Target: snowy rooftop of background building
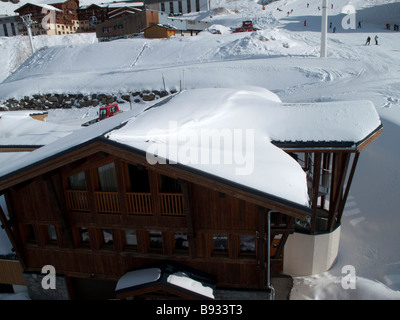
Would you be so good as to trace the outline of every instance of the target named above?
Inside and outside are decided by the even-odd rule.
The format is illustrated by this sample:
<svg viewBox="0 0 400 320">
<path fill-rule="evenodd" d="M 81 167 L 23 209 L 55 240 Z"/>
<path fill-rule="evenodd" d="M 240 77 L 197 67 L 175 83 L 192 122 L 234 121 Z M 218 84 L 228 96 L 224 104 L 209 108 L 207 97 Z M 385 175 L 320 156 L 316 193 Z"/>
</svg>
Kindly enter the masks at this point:
<svg viewBox="0 0 400 320">
<path fill-rule="evenodd" d="M 31 114 L 35 114 L 35 111 L 9 111 L 7 112 L 0 112 L 0 148 L 5 147 L 20 147 L 24 146 L 39 147 L 53 142 L 62 137 L 68 135 L 80 127 L 55 124 L 37 120 L 31 118 Z"/>
</svg>

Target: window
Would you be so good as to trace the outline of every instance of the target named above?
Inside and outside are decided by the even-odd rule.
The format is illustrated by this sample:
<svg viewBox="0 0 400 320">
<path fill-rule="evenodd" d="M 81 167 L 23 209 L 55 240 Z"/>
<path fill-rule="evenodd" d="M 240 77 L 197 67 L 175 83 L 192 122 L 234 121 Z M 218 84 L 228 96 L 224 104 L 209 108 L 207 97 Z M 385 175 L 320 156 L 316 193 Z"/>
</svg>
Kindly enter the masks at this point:
<svg viewBox="0 0 400 320">
<path fill-rule="evenodd" d="M 141 166 L 137 166 L 129 164 L 128 165 L 129 176 L 130 182 L 130 188 L 132 192 L 138 192 L 149 193 L 150 191 L 149 178 L 147 169 Z"/>
<path fill-rule="evenodd" d="M 49 242 L 53 242 L 53 243 L 57 241 L 57 238 L 56 229 L 54 225 L 48 225 L 47 228 Z"/>
<path fill-rule="evenodd" d="M 68 178 L 69 185 L 69 189 L 74 190 L 85 190 L 86 188 L 85 180 L 85 176 L 84 172 L 82 172 Z"/>
<path fill-rule="evenodd" d="M 79 240 L 81 245 L 88 245 L 89 243 L 89 235 L 88 231 L 86 227 L 79 227 L 78 230 L 79 236 Z"/>
<path fill-rule="evenodd" d="M 132 249 L 137 249 L 137 237 L 136 230 L 125 230 L 125 232 L 126 244 L 127 248 Z"/>
<path fill-rule="evenodd" d="M 214 253 L 223 254 L 227 254 L 228 252 L 228 236 L 225 234 L 214 234 L 213 237 L 213 251 Z"/>
<path fill-rule="evenodd" d="M 200 10 L 200 1 L 198 0 L 196 0 L 196 11 L 199 12 Z"/>
<path fill-rule="evenodd" d="M 165 3 L 163 2 L 162 1 L 160 11 L 165 12 Z"/>
<path fill-rule="evenodd" d="M 106 165 L 99 168 L 98 167 L 98 172 L 99 186 L 101 191 L 104 191 L 113 192 L 117 191 L 117 187 L 116 176 L 115 172 L 114 163 L 111 163 Z"/>
<path fill-rule="evenodd" d="M 173 14 L 174 13 L 174 9 L 173 2 L 171 2 L 169 3 L 170 9 L 170 13 Z"/>
<path fill-rule="evenodd" d="M 241 235 L 240 238 L 240 253 L 243 254 L 254 254 L 255 252 L 255 236 L 251 235 Z"/>
<path fill-rule="evenodd" d="M 188 238 L 186 233 L 176 233 L 174 234 L 175 250 L 182 252 L 187 252 L 188 250 Z"/>
<path fill-rule="evenodd" d="M 191 0 L 187 0 L 187 13 L 190 13 L 191 11 Z"/>
<path fill-rule="evenodd" d="M 165 176 L 161 175 L 161 192 L 170 193 L 180 193 L 182 192 L 180 184 L 178 180 Z"/>
<path fill-rule="evenodd" d="M 112 246 L 113 244 L 113 238 L 112 231 L 109 229 L 102 229 L 103 241 L 104 245 L 108 246 Z"/>
<path fill-rule="evenodd" d="M 182 1 L 178 1 L 178 12 L 181 13 L 183 12 L 182 7 Z"/>
<path fill-rule="evenodd" d="M 150 249 L 154 249 L 159 250 L 163 248 L 162 239 L 162 233 L 159 231 L 149 231 L 150 243 Z"/>
</svg>

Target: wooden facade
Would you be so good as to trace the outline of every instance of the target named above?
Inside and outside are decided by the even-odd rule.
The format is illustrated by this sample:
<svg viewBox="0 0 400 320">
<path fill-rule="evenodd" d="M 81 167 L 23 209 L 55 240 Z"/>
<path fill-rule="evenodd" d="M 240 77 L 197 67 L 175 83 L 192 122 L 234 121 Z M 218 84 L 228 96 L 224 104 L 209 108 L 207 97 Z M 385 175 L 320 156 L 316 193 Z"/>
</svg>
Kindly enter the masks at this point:
<svg viewBox="0 0 400 320">
<path fill-rule="evenodd" d="M 84 148 L 72 151 L 37 166 L 35 170 L 28 170 L 1 184 L 1 189 L 6 198 L 10 219 L 1 213 L 2 223 L 20 259 L 25 271 L 39 272 L 43 265 L 52 264 L 59 273 L 68 277 L 105 279 L 116 281 L 129 270 L 167 259 L 176 261 L 193 268 L 216 276 L 218 286 L 237 288 L 266 289 L 267 236 L 271 242 L 270 252 L 273 270 L 278 271 L 282 263 L 283 248 L 288 235 L 294 231 L 294 217 L 303 219 L 310 213 L 304 208 L 297 208 L 285 203 L 278 203 L 251 193 L 170 165 L 149 166 L 145 157 L 104 142 L 94 142 Z M 105 172 L 113 172 L 114 182 L 108 184 L 101 180 Z M 274 209 L 270 234 L 267 229 L 267 213 Z"/>
<path fill-rule="evenodd" d="M 144 30 L 144 34 L 145 38 L 168 38 L 172 36 L 175 36 L 176 29 L 170 27 L 159 25 L 153 25 L 151 26 L 150 26 Z"/>
</svg>

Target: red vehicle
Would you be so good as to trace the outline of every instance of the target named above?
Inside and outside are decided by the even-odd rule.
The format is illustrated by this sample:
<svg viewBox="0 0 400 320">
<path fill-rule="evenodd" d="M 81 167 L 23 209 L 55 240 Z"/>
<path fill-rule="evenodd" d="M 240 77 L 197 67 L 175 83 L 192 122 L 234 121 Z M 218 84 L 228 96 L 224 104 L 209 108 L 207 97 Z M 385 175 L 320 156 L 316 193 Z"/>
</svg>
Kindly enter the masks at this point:
<svg viewBox="0 0 400 320">
<path fill-rule="evenodd" d="M 99 117 L 95 119 L 93 119 L 87 122 L 82 124 L 82 126 L 88 126 L 100 121 L 111 117 L 117 114 L 122 113 L 122 110 L 120 110 L 118 104 L 114 103 L 116 104 L 109 104 L 103 107 L 100 107 L 99 112 Z"/>
<path fill-rule="evenodd" d="M 99 111 L 99 118 L 98 120 L 100 121 L 113 116 L 117 114 L 123 112 L 119 110 L 118 104 L 109 104 L 104 107 L 101 107 Z"/>
<path fill-rule="evenodd" d="M 255 30 L 253 26 L 253 22 L 251 20 L 247 20 L 242 22 L 242 26 L 233 30 L 232 33 L 245 32 L 250 32 L 255 31 Z"/>
</svg>

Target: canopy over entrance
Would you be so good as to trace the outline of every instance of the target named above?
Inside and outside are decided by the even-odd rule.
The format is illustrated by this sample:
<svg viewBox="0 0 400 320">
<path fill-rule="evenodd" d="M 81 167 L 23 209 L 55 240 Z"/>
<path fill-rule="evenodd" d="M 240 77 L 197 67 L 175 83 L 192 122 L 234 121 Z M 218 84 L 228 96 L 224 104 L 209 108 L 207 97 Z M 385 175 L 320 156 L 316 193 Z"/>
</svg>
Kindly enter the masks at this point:
<svg viewBox="0 0 400 320">
<path fill-rule="evenodd" d="M 202 272 L 174 262 L 167 261 L 128 271 L 118 280 L 115 291 L 117 298 L 122 299 L 130 297 L 143 297 L 151 299 L 175 298 L 194 299 L 215 299 L 215 285 L 216 279 L 212 276 Z"/>
</svg>

